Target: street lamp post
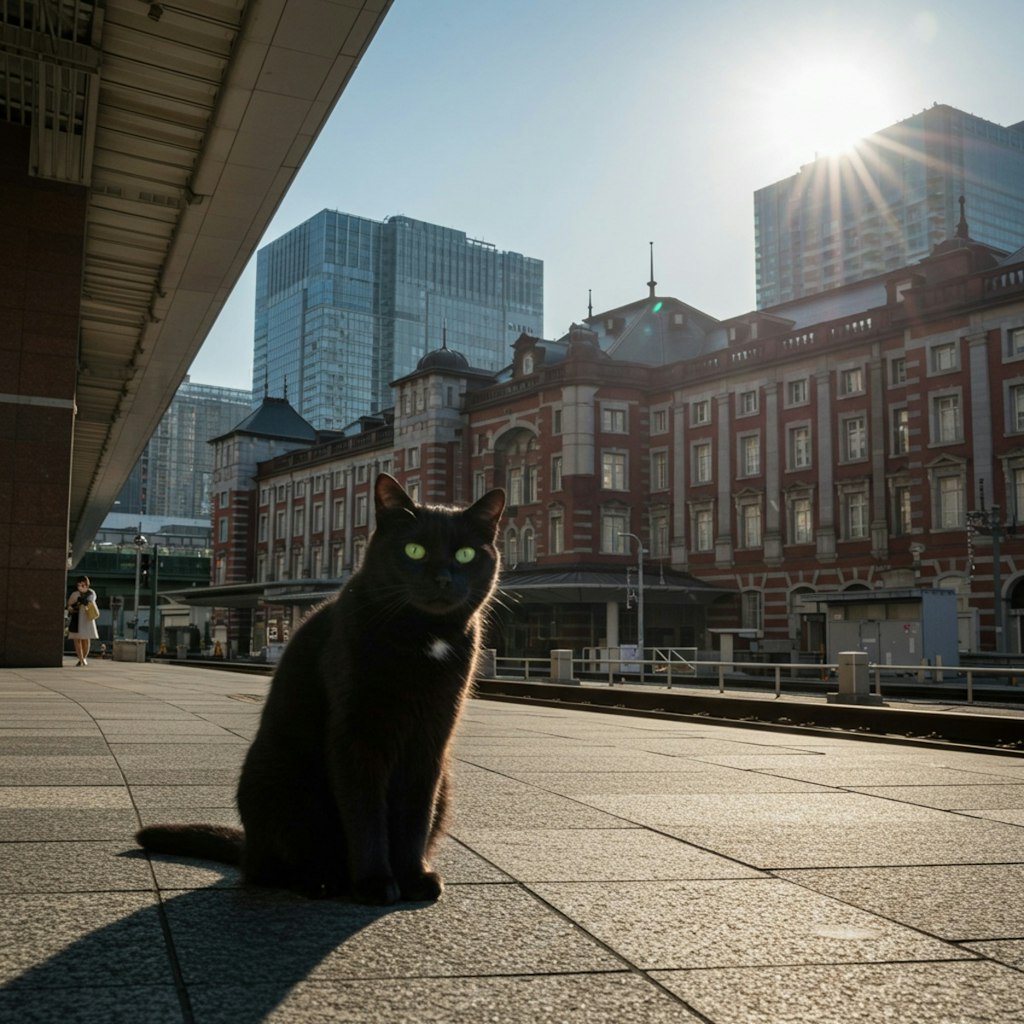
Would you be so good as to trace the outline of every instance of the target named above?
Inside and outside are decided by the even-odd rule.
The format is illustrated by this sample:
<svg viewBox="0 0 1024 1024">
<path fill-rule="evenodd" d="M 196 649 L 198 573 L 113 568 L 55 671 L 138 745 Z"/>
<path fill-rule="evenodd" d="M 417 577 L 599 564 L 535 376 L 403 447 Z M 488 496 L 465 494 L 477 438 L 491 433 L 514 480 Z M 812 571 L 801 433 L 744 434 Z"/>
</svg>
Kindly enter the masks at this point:
<svg viewBox="0 0 1024 1024">
<path fill-rule="evenodd" d="M 644 623 L 644 572 L 643 563 L 644 549 L 640 537 L 632 533 L 624 532 L 620 536 L 631 538 L 637 542 L 638 568 L 638 599 L 637 603 L 638 613 L 638 643 L 639 659 L 641 663 L 641 677 L 643 677 L 644 671 L 643 665 L 645 650 Z"/>
<path fill-rule="evenodd" d="M 141 572 L 141 560 L 142 552 L 148 542 L 141 532 L 142 525 L 140 521 L 138 531 L 133 540 L 136 551 L 135 581 L 134 598 L 133 639 L 138 639 L 140 594 Z"/>
</svg>

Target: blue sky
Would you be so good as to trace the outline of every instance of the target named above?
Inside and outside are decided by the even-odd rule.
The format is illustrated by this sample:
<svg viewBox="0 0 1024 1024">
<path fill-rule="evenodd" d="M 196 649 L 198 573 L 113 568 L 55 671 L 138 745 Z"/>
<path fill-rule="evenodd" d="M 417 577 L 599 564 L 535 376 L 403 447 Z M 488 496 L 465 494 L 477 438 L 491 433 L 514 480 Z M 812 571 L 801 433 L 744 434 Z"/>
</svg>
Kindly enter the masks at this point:
<svg viewBox="0 0 1024 1024">
<path fill-rule="evenodd" d="M 472 237 L 541 259 L 545 265 L 545 335 L 555 338 L 586 315 L 589 288 L 597 313 L 646 295 L 650 241 L 654 242 L 657 289 L 721 319 L 754 309 L 753 194 L 822 153 L 942 102 L 1004 125 L 1024 120 L 1021 55 L 1024 50 L 1024 20 L 1019 0 L 952 2 L 781 0 L 771 4 L 737 0 L 397 0 L 266 233 L 265 244 L 326 207 L 376 219 L 399 213 L 466 231 Z M 191 367 L 195 382 L 248 388 L 251 384 L 255 256 Z"/>
</svg>

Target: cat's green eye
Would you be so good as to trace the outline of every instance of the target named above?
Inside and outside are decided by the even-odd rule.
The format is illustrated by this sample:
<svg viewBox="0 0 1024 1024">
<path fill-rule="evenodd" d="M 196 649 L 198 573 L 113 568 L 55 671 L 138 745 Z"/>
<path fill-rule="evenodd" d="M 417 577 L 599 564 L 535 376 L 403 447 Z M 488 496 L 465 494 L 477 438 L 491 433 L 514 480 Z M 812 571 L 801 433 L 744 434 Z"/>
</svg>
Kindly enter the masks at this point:
<svg viewBox="0 0 1024 1024">
<path fill-rule="evenodd" d="M 422 560 L 427 554 L 425 547 L 419 544 L 410 542 L 406 544 L 404 550 L 406 555 L 411 559 L 417 561 Z"/>
<path fill-rule="evenodd" d="M 472 561 L 476 555 L 475 549 L 471 547 L 464 547 L 457 550 L 455 554 L 455 560 L 461 564 L 466 564 Z"/>
</svg>

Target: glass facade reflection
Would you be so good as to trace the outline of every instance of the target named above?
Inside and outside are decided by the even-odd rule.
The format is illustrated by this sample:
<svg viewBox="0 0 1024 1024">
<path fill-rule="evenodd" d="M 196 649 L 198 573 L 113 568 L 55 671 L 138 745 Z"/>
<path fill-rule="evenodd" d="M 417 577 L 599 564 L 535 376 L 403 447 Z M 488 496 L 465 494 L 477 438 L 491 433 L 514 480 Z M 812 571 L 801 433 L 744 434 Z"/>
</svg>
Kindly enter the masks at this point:
<svg viewBox="0 0 1024 1024">
<path fill-rule="evenodd" d="M 462 353 L 473 367 L 494 371 L 511 362 L 511 345 L 523 331 L 540 336 L 543 328 L 543 262 L 468 238 L 464 232 L 396 215 L 380 222 L 325 209 L 257 253 L 257 273 L 253 385 L 254 402 L 268 393 L 287 396 L 299 413 L 318 429 L 342 429 L 357 418 L 392 405 L 390 381 L 413 371 L 424 352 L 439 347 L 445 334 L 448 346 Z"/>
<path fill-rule="evenodd" d="M 954 236 L 960 216 L 959 197 L 965 196 L 970 238 L 1011 253 L 1024 244 L 1024 123 L 1004 127 L 944 105 L 938 105 L 864 139 L 842 156 L 822 158 L 803 167 L 798 174 L 754 192 L 757 308 L 775 305 L 912 264 L 927 256 L 939 243 Z"/>
</svg>

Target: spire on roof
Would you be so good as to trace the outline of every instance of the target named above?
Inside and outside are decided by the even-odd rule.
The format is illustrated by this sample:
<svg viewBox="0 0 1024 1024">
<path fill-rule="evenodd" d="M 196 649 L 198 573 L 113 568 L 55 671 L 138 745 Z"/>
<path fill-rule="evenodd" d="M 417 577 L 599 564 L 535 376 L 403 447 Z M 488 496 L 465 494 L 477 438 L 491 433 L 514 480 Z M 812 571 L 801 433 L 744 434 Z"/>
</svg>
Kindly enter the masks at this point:
<svg viewBox="0 0 1024 1024">
<path fill-rule="evenodd" d="M 655 290 L 657 282 L 654 278 L 653 247 L 653 241 L 649 242 L 650 250 L 650 280 L 648 281 L 649 295 L 652 299 L 655 295 Z"/>
<path fill-rule="evenodd" d="M 969 239 L 969 230 L 965 215 L 965 198 L 962 194 L 959 198 L 960 213 L 960 217 L 955 234 L 957 238 L 965 239 Z"/>
<path fill-rule="evenodd" d="M 588 289 L 588 319 L 592 318 L 593 316 L 592 289 Z"/>
</svg>

